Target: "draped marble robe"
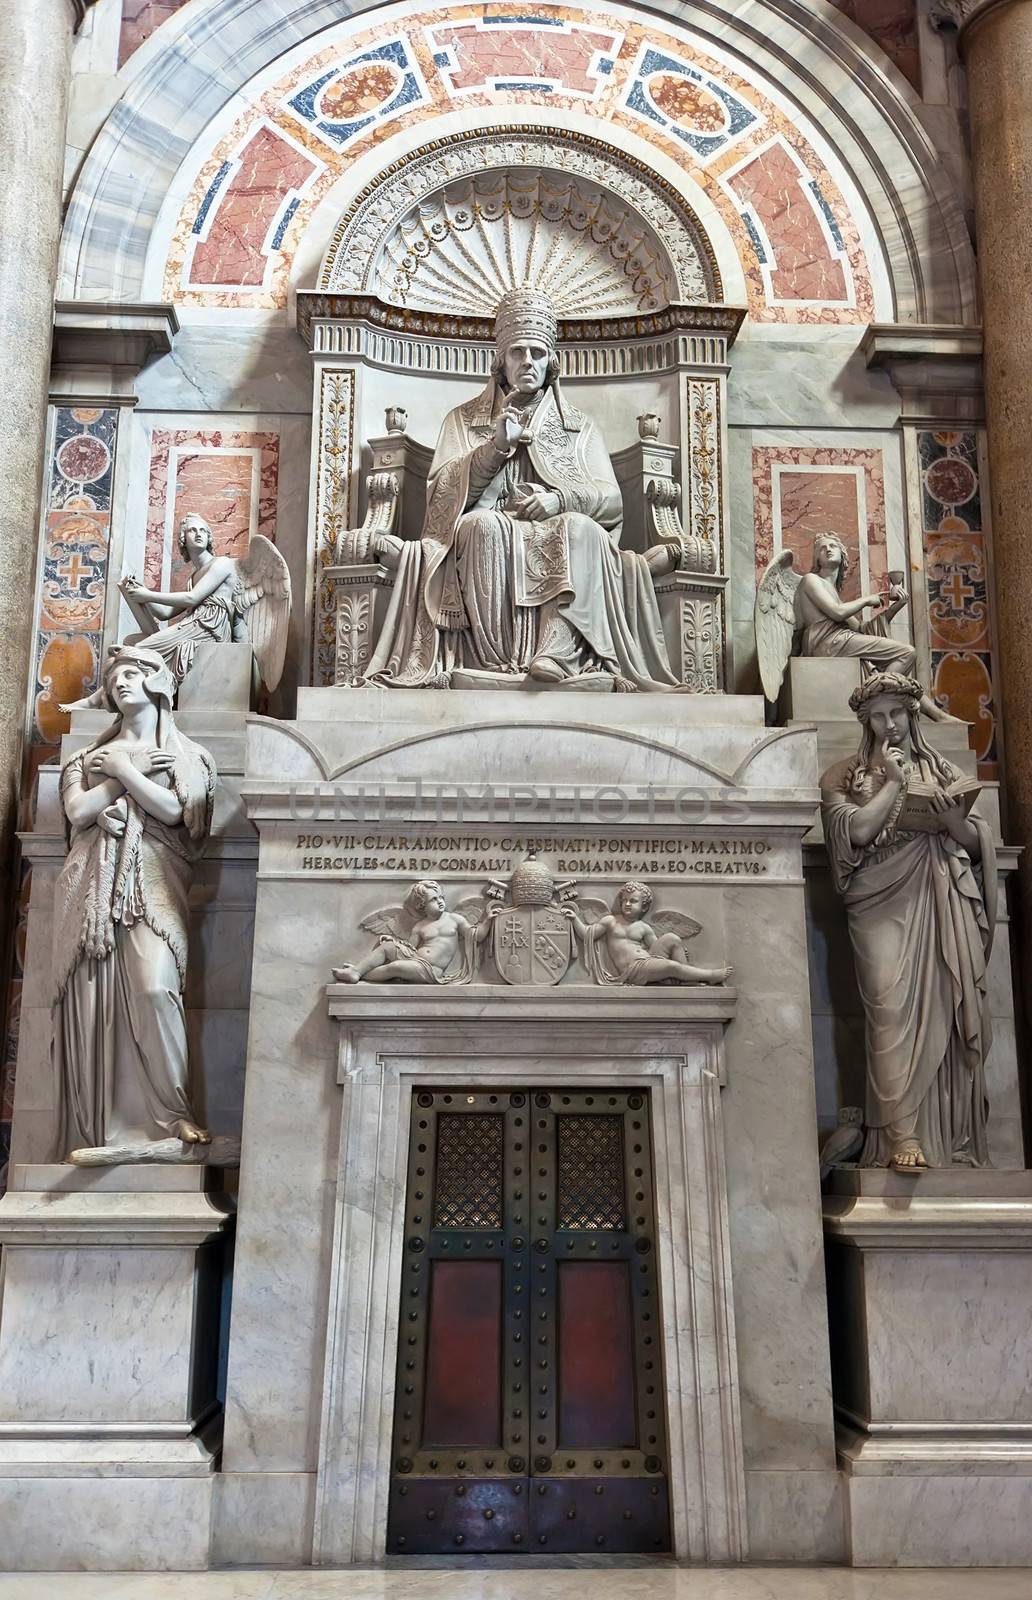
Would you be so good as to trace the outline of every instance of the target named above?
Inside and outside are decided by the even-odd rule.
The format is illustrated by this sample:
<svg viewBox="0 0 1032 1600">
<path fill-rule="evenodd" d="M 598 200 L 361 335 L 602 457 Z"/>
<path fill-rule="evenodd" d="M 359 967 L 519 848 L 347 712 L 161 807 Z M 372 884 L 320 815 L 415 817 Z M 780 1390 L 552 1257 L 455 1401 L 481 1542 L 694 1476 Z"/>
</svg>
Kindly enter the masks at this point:
<svg viewBox="0 0 1032 1600">
<path fill-rule="evenodd" d="M 547 385 L 530 414 L 529 438 L 505 454 L 494 443 L 495 419 L 511 398 L 493 377 L 479 396 L 447 414 L 429 473 L 427 514 L 421 538 L 402 547 L 393 591 L 366 678 L 393 684 L 446 686 L 454 668 L 523 676 L 536 654 L 548 655 L 570 675 L 607 670 L 625 687 L 671 690 L 681 687 L 670 666 L 651 576 L 643 556 L 618 548 L 623 514 L 620 493 L 604 442 L 591 421 L 564 400 L 557 385 Z M 535 521 L 518 516 L 522 496 L 536 488 L 559 492 L 561 513 Z"/>
<path fill-rule="evenodd" d="M 198 1123 L 190 1095 L 186 1021 L 183 999 L 186 977 L 190 887 L 194 862 L 208 840 L 217 772 L 208 751 L 179 732 L 166 708 L 159 715 L 157 746 L 175 757 L 170 771 L 154 780 L 173 790 L 183 809 L 182 822 L 172 827 L 157 820 L 127 794 L 121 798 L 126 827 L 120 839 L 95 824 L 70 828 L 69 850 L 56 884 L 54 942 L 56 994 L 53 1009 L 53 1062 L 62 1102 L 57 1158 L 64 1162 L 73 1148 L 144 1144 L 176 1136 L 180 1122 Z M 61 795 L 64 803 L 72 791 L 89 789 L 88 757 L 112 739 L 118 724 L 71 758 L 61 772 Z"/>
<path fill-rule="evenodd" d="M 986 967 L 994 931 L 997 884 L 995 847 L 989 826 L 974 808 L 968 817 L 978 832 L 980 859 L 976 862 L 948 833 L 900 832 L 890 823 L 869 846 L 853 845 L 849 822 L 885 782 L 882 772 L 857 773 L 856 757 L 831 768 L 822 779 L 822 818 L 833 879 L 845 903 L 859 989 L 866 1016 L 867 1082 L 866 1138 L 859 1162 L 863 1166 L 887 1166 L 896 1147 L 909 1139 L 918 1141 L 930 1166 L 988 1165 L 984 1064 L 991 1040 Z M 924 782 L 944 781 L 923 761 L 912 770 Z M 943 763 L 946 784 L 961 775 Z"/>
</svg>

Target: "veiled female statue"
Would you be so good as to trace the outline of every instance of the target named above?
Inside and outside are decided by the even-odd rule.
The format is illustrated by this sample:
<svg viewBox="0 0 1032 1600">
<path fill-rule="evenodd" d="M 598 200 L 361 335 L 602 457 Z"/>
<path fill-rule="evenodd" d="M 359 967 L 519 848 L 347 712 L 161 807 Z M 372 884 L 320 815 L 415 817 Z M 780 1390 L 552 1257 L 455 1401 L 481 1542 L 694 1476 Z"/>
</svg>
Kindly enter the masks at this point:
<svg viewBox="0 0 1032 1600">
<path fill-rule="evenodd" d="M 990 828 L 970 803 L 978 789 L 931 748 L 920 731 L 921 684 L 896 672 L 872 675 L 849 699 L 864 731 L 858 755 L 831 768 L 822 777 L 822 815 L 831 871 L 846 906 L 858 985 L 866 1016 L 867 1082 L 866 1134 L 859 1164 L 912 1172 L 923 1166 L 987 1165 L 985 1062 L 991 1038 L 987 992 L 987 965 L 993 934 L 997 888 L 995 850 Z"/>
<path fill-rule="evenodd" d="M 69 834 L 69 851 L 58 878 L 55 896 L 53 1054 L 61 1101 L 60 1159 L 145 1159 L 159 1141 L 210 1142 L 191 1103 L 183 994 L 187 961 L 188 895 L 193 865 L 210 832 L 216 773 L 209 753 L 178 731 L 171 715 L 174 684 L 168 665 L 153 651 L 122 645 L 110 649 L 103 672 L 103 695 L 118 719 L 107 733 L 69 760 L 61 775 L 61 797 Z"/>
<path fill-rule="evenodd" d="M 680 686 L 670 667 L 650 572 L 644 556 L 619 549 L 622 501 L 604 441 L 592 422 L 565 400 L 558 381 L 557 318 L 548 296 L 525 287 L 506 293 L 497 310 L 493 372 L 482 394 L 447 414 L 429 473 L 427 516 L 419 542 L 379 537 L 377 552 L 397 569 L 396 582 L 366 677 L 392 684 L 445 686 L 459 682 L 531 678 L 551 685 L 588 676 L 619 688 L 674 689 Z"/>
</svg>

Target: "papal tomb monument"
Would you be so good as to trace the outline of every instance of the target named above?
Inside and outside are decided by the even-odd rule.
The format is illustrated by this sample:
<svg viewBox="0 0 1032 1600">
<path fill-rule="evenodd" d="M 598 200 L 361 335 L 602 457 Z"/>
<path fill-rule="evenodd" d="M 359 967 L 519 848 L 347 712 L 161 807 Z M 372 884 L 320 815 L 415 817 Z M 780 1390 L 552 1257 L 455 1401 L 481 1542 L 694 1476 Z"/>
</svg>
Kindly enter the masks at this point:
<svg viewBox="0 0 1032 1600">
<path fill-rule="evenodd" d="M 722 0 L 422 6 L 315 0 L 8 0 L 0 16 L 0 743 L 4 765 L 0 1268 L 0 1567 L 15 1573 L 506 1564 L 1032 1568 L 1032 1188 L 1026 1000 L 1032 967 L 1032 456 L 1032 2 L 1017 0 Z"/>
</svg>

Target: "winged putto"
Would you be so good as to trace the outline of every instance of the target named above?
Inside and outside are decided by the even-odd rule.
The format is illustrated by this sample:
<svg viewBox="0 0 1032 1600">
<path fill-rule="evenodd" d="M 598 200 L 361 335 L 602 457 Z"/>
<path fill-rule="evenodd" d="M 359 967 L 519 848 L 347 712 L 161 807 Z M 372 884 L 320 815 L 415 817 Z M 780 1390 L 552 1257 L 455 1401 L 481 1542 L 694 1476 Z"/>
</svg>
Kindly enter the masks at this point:
<svg viewBox="0 0 1032 1600">
<path fill-rule="evenodd" d="M 486 905 L 480 896 L 465 900 L 453 911 L 448 909 L 443 891 L 435 880 L 427 879 L 415 883 L 401 906 L 383 908 L 358 923 L 361 930 L 377 936 L 373 951 L 361 961 L 333 969 L 334 981 L 345 983 L 374 982 L 398 982 L 420 984 L 463 984 L 471 982 L 476 974 L 478 949 L 487 937 L 492 921 L 502 908 L 496 903 Z"/>
<path fill-rule="evenodd" d="M 602 901 L 580 897 L 579 904 L 591 919 L 586 921 L 572 905 L 564 909 L 582 946 L 584 963 L 594 983 L 644 985 L 657 983 L 720 984 L 727 982 L 733 970 L 730 966 L 705 967 L 689 962 L 685 944 L 701 932 L 701 924 L 676 911 L 656 911 L 651 922 L 646 920 L 652 910 L 653 892 L 647 884 L 633 880 L 624 883 L 611 909 Z"/>
</svg>

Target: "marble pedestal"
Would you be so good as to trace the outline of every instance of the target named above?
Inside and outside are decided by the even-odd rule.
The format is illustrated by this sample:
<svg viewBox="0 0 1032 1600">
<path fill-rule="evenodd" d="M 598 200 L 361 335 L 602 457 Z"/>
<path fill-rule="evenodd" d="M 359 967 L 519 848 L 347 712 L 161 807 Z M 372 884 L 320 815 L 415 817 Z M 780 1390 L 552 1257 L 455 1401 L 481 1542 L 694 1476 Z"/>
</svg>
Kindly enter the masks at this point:
<svg viewBox="0 0 1032 1600">
<path fill-rule="evenodd" d="M 845 1476 L 847 1529 L 851 1561 L 856 1566 L 1023 1566 L 1032 1564 L 1032 1407 L 1032 1173 L 939 1169 L 909 1179 L 886 1171 L 846 1169 L 833 1173 L 824 1211 L 839 1463 Z"/>
<path fill-rule="evenodd" d="M 125 1570 L 204 1567 L 208 1562 L 212 1488 L 221 1428 L 217 1381 L 224 1242 L 234 1209 L 215 1171 L 198 1166 L 75 1169 L 66 1165 L 14 1167 L 12 1190 L 0 1202 L 0 1235 L 4 1266 L 0 1324 L 0 1522 L 4 1566 L 16 1570 Z"/>
<path fill-rule="evenodd" d="M 856 659 L 827 657 L 794 657 L 789 662 L 781 702 L 788 726 L 816 725 L 818 737 L 818 761 L 822 772 L 835 762 L 855 754 L 858 741 L 858 724 L 849 707 L 849 697 L 861 681 L 860 663 Z M 976 775 L 976 757 L 969 744 L 967 724 L 925 721 L 922 726 L 935 748 L 955 766 L 971 777 Z"/>
<path fill-rule="evenodd" d="M 382 1559 L 384 1503 L 378 1453 L 389 1424 L 389 1328 L 399 1283 L 391 1264 L 390 1179 L 377 1188 L 354 1152 L 377 1147 L 388 1174 L 405 1145 L 396 1072 L 479 1075 L 567 1071 L 652 1074 L 671 1166 L 696 1196 L 685 1219 L 683 1194 L 657 1203 L 682 1208 L 678 1226 L 693 1252 L 689 1288 L 671 1249 L 670 1416 L 685 1419 L 678 1552 L 690 1560 L 839 1560 L 843 1552 L 824 1288 L 801 848 L 818 800 L 813 730 L 765 728 L 760 698 L 713 695 L 587 694 L 569 690 L 435 691 L 341 687 L 301 690 L 293 722 L 250 718 L 243 796 L 260 840 L 238 1235 L 228 1362 L 225 1445 L 213 1521 L 213 1563 L 284 1565 Z M 737 1004 L 721 1035 L 722 1071 L 699 1065 L 700 990 L 591 987 L 578 960 L 545 996 L 502 982 L 489 954 L 461 1000 L 441 988 L 373 984 L 326 1000 L 332 967 L 362 959 L 376 939 L 361 923 L 401 903 L 418 878 L 436 876 L 453 908 L 507 877 L 533 848 L 556 876 L 609 903 L 627 878 L 648 879 L 657 910 L 680 910 L 703 926 L 690 951 L 699 964 L 733 963 Z M 340 1041 L 361 1028 L 364 1052 L 349 1066 Z M 710 1096 L 710 1122 L 693 1122 L 687 1107 Z M 727 1238 L 716 1198 L 724 1169 Z M 720 1277 L 694 1230 L 706 1229 Z"/>
</svg>

